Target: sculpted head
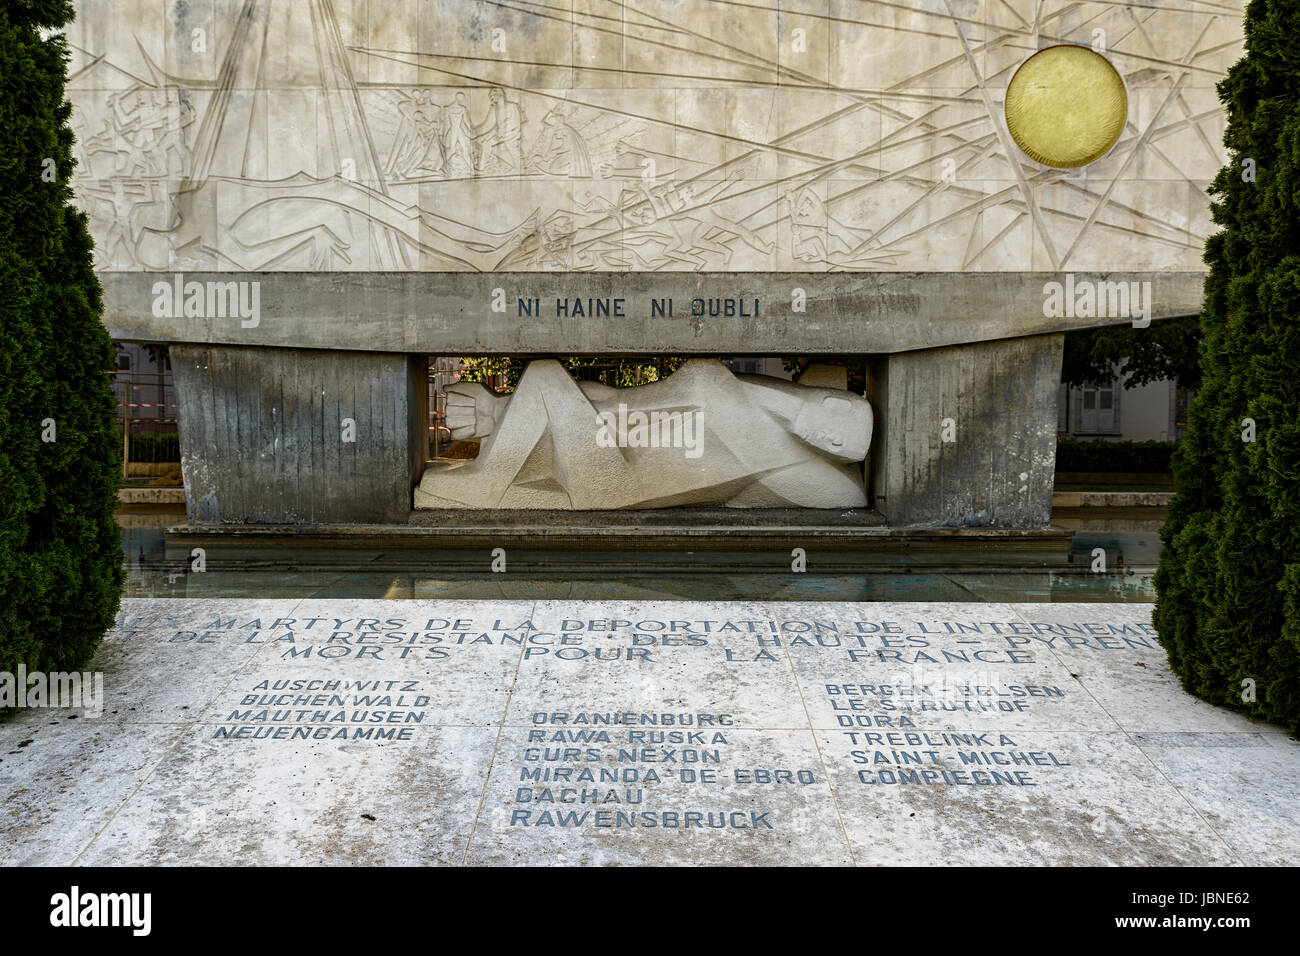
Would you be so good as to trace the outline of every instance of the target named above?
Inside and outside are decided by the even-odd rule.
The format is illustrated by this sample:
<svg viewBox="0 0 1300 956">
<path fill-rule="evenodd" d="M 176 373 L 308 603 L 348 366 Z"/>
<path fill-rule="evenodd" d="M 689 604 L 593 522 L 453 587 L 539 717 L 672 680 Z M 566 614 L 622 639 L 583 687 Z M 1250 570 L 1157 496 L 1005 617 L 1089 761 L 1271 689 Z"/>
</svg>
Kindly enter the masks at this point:
<svg viewBox="0 0 1300 956">
<path fill-rule="evenodd" d="M 862 461 L 866 458 L 869 447 L 872 427 L 872 417 L 870 407 L 866 400 L 856 396 L 823 395 L 819 400 L 809 401 L 800 410 L 794 424 L 793 432 L 797 437 L 835 460 L 846 462 Z"/>
</svg>

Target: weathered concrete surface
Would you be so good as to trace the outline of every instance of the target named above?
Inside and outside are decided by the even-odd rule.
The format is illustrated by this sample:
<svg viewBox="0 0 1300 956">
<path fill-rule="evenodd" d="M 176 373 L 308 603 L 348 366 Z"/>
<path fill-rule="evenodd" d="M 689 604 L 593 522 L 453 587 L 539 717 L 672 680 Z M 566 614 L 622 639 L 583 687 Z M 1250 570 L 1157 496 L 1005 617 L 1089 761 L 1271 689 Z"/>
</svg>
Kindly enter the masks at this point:
<svg viewBox="0 0 1300 956">
<path fill-rule="evenodd" d="M 172 366 L 179 398 L 178 421 L 189 520 L 203 523 L 404 522 L 409 512 L 411 490 L 425 464 L 427 436 L 427 362 L 423 356 L 319 351 L 179 346 L 172 349 Z"/>
<path fill-rule="evenodd" d="M 130 600 L 89 667 L 104 673 L 104 713 L 71 720 L 68 710 L 30 709 L 0 727 L 0 863 L 12 864 L 551 864 L 1294 865 L 1300 862 L 1300 745 L 1282 732 L 1189 697 L 1179 687 L 1150 628 L 1150 605 L 199 600 Z"/>
<path fill-rule="evenodd" d="M 105 303 L 104 321 L 115 339 L 458 355 L 515 354 L 881 354 L 1071 330 L 1126 321 L 1123 317 L 1046 317 L 1044 284 L 1063 281 L 1063 272 L 978 273 L 636 273 L 580 272 L 563 273 L 184 273 L 184 282 L 259 282 L 260 314 L 257 326 L 247 328 L 239 316 L 178 318 L 154 315 L 155 283 L 174 284 L 175 273 L 110 272 L 101 274 Z M 1077 273 L 1076 282 L 1149 282 L 1152 321 L 1200 311 L 1204 272 Z M 623 299 L 623 316 L 582 317 L 557 315 L 556 300 Z M 743 302 L 748 315 L 709 315 L 708 301 L 729 298 Z M 654 299 L 672 299 L 672 316 L 651 314 Z M 519 302 L 536 299 L 541 303 L 534 315 L 520 315 Z M 796 288 L 806 294 L 805 312 L 792 308 Z M 703 317 L 690 314 L 694 299 L 705 299 Z M 506 311 L 492 309 L 499 298 Z"/>
<path fill-rule="evenodd" d="M 1058 387 L 1064 336 L 1049 335 L 887 356 L 877 364 L 868 396 L 879 410 L 879 441 L 872 451 L 873 503 L 893 526 L 926 524 L 1028 528 L 1046 528 L 1050 520 L 1055 466 Z"/>
</svg>

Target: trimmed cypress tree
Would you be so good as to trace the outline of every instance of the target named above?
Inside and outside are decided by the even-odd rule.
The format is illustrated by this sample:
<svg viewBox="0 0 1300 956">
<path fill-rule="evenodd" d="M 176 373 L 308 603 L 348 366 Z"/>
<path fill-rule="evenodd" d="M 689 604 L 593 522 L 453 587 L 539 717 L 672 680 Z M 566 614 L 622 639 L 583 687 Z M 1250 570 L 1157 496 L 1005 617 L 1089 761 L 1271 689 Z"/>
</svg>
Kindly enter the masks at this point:
<svg viewBox="0 0 1300 956">
<path fill-rule="evenodd" d="M 71 206 L 72 139 L 64 93 L 68 54 L 61 34 L 41 35 L 72 20 L 71 5 L 53 0 L 12 0 L 0 7 L 0 269 L 0 670 L 69 670 L 83 665 L 115 618 L 124 575 L 119 533 L 113 519 L 120 462 L 114 423 L 115 401 L 109 376 L 113 349 L 101 320 L 101 289 L 92 269 L 92 247 L 84 215 Z"/>
<path fill-rule="evenodd" d="M 1225 140 L 1231 159 L 1214 180 L 1212 215 L 1222 228 L 1206 242 L 1205 261 L 1210 268 L 1201 320 L 1201 388 L 1191 406 L 1186 435 L 1173 461 L 1177 492 L 1161 535 L 1164 547 L 1156 579 L 1156 626 L 1173 668 L 1189 692 L 1300 731 L 1300 44 L 1300 0 L 1251 0 L 1245 16 L 1245 54 L 1217 87 L 1229 117 Z"/>
</svg>

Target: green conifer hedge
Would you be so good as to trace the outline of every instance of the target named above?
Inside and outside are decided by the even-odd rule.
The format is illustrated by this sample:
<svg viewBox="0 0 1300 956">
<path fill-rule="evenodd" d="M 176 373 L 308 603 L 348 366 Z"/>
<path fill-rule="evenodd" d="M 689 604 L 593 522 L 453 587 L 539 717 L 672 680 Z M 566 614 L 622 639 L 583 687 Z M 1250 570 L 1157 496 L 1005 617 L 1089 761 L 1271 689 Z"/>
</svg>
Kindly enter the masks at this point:
<svg viewBox="0 0 1300 956">
<path fill-rule="evenodd" d="M 108 371 L 113 363 L 110 339 L 100 320 L 102 292 L 92 268 L 92 247 L 84 216 L 71 205 L 72 139 L 64 93 L 68 54 L 61 34 L 41 35 L 72 20 L 71 4 L 46 0 L 12 0 L 0 7 L 0 670 L 67 670 L 83 665 L 114 618 L 123 585 L 123 558 L 113 515 L 121 458 L 114 434 L 115 401 Z"/>
<path fill-rule="evenodd" d="M 1186 435 L 1174 457 L 1176 493 L 1162 536 L 1164 548 L 1155 582 L 1158 596 L 1154 621 L 1173 668 L 1189 692 L 1300 731 L 1300 0 L 1251 0 L 1245 18 L 1246 53 L 1217 87 L 1229 114 L 1225 143 L 1232 157 L 1213 182 L 1213 220 L 1223 228 L 1208 240 L 1204 257 L 1210 269 L 1201 319 L 1201 387 L 1190 409 Z"/>
</svg>

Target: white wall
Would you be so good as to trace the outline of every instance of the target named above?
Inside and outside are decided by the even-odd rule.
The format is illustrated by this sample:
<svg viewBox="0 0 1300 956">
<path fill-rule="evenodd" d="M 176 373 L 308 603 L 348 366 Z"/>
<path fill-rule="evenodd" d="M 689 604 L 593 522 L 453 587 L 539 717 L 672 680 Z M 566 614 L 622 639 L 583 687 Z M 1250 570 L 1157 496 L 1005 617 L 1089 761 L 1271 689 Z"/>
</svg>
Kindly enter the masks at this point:
<svg viewBox="0 0 1300 956">
<path fill-rule="evenodd" d="M 1121 398 L 1120 419 L 1123 439 L 1136 441 L 1153 440 L 1167 441 L 1174 438 L 1170 424 L 1171 402 L 1174 382 L 1163 380 L 1123 390 Z"/>
<path fill-rule="evenodd" d="M 1119 432 L 1100 435 L 1082 430 L 1080 421 L 1079 390 L 1062 385 L 1059 393 L 1060 407 L 1058 429 L 1067 434 L 1084 439 L 1143 441 L 1150 440 L 1168 441 L 1177 439 L 1172 426 L 1173 416 L 1175 383 L 1168 379 L 1127 389 L 1117 382 L 1116 392 L 1118 407 Z"/>
</svg>

